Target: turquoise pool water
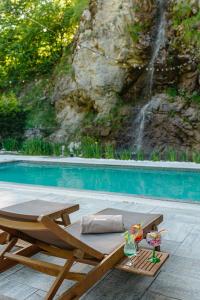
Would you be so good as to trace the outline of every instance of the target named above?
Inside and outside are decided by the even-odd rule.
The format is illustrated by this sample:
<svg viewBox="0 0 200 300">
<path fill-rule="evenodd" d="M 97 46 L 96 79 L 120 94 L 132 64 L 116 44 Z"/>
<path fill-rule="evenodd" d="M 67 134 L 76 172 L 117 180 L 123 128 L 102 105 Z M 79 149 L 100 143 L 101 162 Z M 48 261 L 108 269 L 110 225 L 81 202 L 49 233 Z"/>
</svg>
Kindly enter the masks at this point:
<svg viewBox="0 0 200 300">
<path fill-rule="evenodd" d="M 179 200 L 200 201 L 200 172 L 185 171 L 177 170 L 146 169 L 144 168 L 129 168 L 97 166 L 63 165 L 57 165 L 22 163 L 14 163 L 0 164 L 0 181 L 50 186 L 64 187 L 68 188 L 121 193 L 138 195 L 140 196 L 164 198 Z"/>
</svg>

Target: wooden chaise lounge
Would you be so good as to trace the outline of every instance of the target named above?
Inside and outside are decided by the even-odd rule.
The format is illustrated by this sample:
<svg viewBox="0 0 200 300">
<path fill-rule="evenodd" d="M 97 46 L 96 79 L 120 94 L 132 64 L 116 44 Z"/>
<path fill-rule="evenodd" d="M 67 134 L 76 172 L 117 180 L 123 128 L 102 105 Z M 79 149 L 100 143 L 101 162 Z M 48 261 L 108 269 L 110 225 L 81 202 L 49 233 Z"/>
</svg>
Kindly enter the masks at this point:
<svg viewBox="0 0 200 300">
<path fill-rule="evenodd" d="M 57 277 L 56 278 L 45 298 L 46 300 L 53 299 L 57 291 L 64 279 L 76 281 L 74 285 L 62 294 L 58 299 L 78 299 L 104 275 L 109 270 L 116 267 L 122 270 L 128 271 L 124 265 L 124 255 L 123 250 L 124 242 L 124 238 L 121 233 L 93 234 L 84 235 L 80 233 L 80 222 L 76 222 L 65 227 L 56 223 L 52 217 L 44 214 L 36 217 L 15 212 L 11 209 L 0 209 L 0 229 L 6 231 L 10 236 L 10 240 L 3 250 L 0 254 L 0 271 L 5 270 L 7 265 L 10 266 L 10 262 L 17 262 L 49 275 Z M 125 227 L 127 230 L 133 224 L 142 222 L 145 234 L 151 230 L 156 228 L 163 220 L 163 216 L 159 214 L 145 214 L 130 212 L 109 208 L 98 213 L 111 215 L 118 214 L 124 215 Z M 55 256 L 66 260 L 63 266 L 27 257 L 22 251 L 22 254 L 10 252 L 16 244 L 19 238 L 32 244 L 33 249 L 29 251 L 28 255 L 37 251 L 43 251 L 46 255 Z M 85 263 L 94 266 L 93 269 L 86 274 L 72 271 L 71 268 L 75 262 Z M 155 272 L 146 273 L 141 271 L 137 273 L 154 276 Z M 138 265 L 144 264 L 144 260 L 142 255 L 142 260 Z M 168 256 L 163 254 L 163 262 Z"/>
</svg>

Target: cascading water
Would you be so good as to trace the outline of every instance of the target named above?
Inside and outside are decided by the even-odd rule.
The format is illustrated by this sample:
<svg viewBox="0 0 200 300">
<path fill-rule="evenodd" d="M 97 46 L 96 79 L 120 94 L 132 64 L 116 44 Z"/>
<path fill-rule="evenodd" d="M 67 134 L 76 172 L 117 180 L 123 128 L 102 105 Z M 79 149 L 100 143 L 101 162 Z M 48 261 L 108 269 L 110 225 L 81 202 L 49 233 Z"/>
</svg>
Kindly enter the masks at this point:
<svg viewBox="0 0 200 300">
<path fill-rule="evenodd" d="M 137 132 L 136 130 L 135 147 L 138 151 L 142 148 L 143 142 L 144 133 L 146 117 L 149 111 L 150 111 L 156 100 L 152 97 L 152 92 L 154 80 L 155 63 L 156 63 L 159 53 L 160 49 L 164 47 L 165 45 L 165 35 L 166 21 L 165 10 L 166 0 L 157 0 L 158 2 L 158 15 L 157 30 L 156 34 L 155 41 L 153 48 L 151 59 L 148 66 L 147 81 L 145 89 L 145 93 L 144 97 L 149 100 L 140 110 L 136 118 Z"/>
</svg>

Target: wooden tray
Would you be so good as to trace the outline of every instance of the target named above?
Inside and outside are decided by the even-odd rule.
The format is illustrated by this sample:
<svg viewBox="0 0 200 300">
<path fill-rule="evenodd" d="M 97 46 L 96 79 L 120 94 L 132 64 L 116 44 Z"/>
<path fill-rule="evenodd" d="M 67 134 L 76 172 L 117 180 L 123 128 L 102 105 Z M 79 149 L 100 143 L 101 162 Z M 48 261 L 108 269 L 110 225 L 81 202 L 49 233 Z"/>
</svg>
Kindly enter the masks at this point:
<svg viewBox="0 0 200 300">
<path fill-rule="evenodd" d="M 156 256 L 160 258 L 160 262 L 155 264 L 152 263 L 147 260 L 152 256 L 152 250 L 141 248 L 137 256 L 132 258 L 133 266 L 127 266 L 126 264 L 128 260 L 128 258 L 123 258 L 120 263 L 116 266 L 117 269 L 137 274 L 154 277 L 158 271 L 162 266 L 165 262 L 169 256 L 169 254 L 168 253 L 160 252 L 156 252 Z"/>
</svg>

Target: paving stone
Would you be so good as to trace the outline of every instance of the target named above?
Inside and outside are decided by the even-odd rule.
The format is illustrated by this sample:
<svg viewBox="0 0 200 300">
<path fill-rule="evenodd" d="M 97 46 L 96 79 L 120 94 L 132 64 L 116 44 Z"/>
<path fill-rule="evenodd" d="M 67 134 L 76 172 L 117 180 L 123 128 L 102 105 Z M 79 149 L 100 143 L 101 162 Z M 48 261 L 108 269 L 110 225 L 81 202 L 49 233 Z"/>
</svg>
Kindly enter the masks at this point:
<svg viewBox="0 0 200 300">
<path fill-rule="evenodd" d="M 26 282 L 27 285 L 37 290 L 41 290 L 47 293 L 49 289 L 55 279 L 55 278 L 44 274 L 25 267 L 23 267 L 23 268 L 13 274 L 9 275 L 9 280 L 12 280 L 13 282 L 17 281 L 20 283 Z M 86 273 L 90 271 L 92 267 L 87 265 L 77 263 L 72 267 L 72 271 L 77 272 L 81 272 Z M 60 259 L 55 257 L 50 257 L 40 254 L 36 255 L 38 259 L 43 259 L 52 263 L 56 263 L 58 264 L 63 265 L 63 260 Z M 58 291 L 58 294 L 60 294 L 71 287 L 74 283 L 74 282 L 69 280 L 65 280 L 62 284 Z"/>
<path fill-rule="evenodd" d="M 147 291 L 141 299 L 142 300 L 180 300 L 177 298 L 175 298 L 164 296 L 160 294 L 155 293 Z"/>
<path fill-rule="evenodd" d="M 0 280 L 4 279 L 2 278 L 7 278 L 8 277 L 12 274 L 16 273 L 18 271 L 24 267 L 22 265 L 18 265 L 0 274 Z"/>
<path fill-rule="evenodd" d="M 144 213 L 152 213 L 154 207 L 150 205 L 138 204 L 133 203 L 135 204 L 128 203 L 130 204 L 126 207 L 131 211 L 132 211 Z"/>
<path fill-rule="evenodd" d="M 121 299 L 128 300 L 135 300 L 140 299 L 145 290 L 149 287 L 153 280 L 152 278 L 141 276 L 131 274 L 115 270 L 107 275 L 101 282 L 89 291 L 86 295 L 81 298 L 83 300 L 123 300 Z"/>
<path fill-rule="evenodd" d="M 193 230 L 192 231 L 180 245 L 175 252 L 176 255 L 191 258 L 195 258 L 200 260 L 200 226 L 195 226 Z"/>
<path fill-rule="evenodd" d="M 43 291 L 39 290 L 37 291 L 31 295 L 26 298 L 26 300 L 44 300 L 45 297 L 47 293 Z"/>
<path fill-rule="evenodd" d="M 200 298 L 200 280 L 189 276 L 184 276 L 180 273 L 181 274 L 176 274 L 163 271 L 161 271 L 156 279 L 150 288 L 150 291 L 169 297 L 177 299 L 186 300 L 199 300 Z"/>
<path fill-rule="evenodd" d="M 163 214 L 164 216 L 164 221 L 166 220 L 171 222 L 176 221 L 174 222 L 179 222 L 189 224 L 200 224 L 200 217 L 199 219 L 200 211 L 200 206 L 198 205 L 194 205 L 193 203 L 193 209 L 178 209 L 170 208 L 158 207 L 154 209 L 153 208 L 153 212 L 158 213 L 158 212 Z"/>
<path fill-rule="evenodd" d="M 127 210 L 140 212 L 163 213 L 165 222 L 159 227 L 169 230 L 163 237 L 162 246 L 162 250 L 172 254 L 156 279 L 131 274 L 115 270 L 109 273 L 85 295 L 80 299 L 89 300 L 165 300 L 177 299 L 184 300 L 200 300 L 200 211 L 200 206 L 190 205 L 183 204 L 183 208 L 179 206 L 182 204 L 165 203 L 161 201 L 156 202 L 152 199 L 146 199 L 146 204 L 137 202 L 130 203 L 132 197 L 126 197 L 110 195 L 105 193 L 97 197 L 94 193 L 86 197 L 75 196 L 69 192 L 66 196 L 66 191 L 58 188 L 50 189 L 39 187 L 39 188 L 24 186 L 17 186 L 14 188 L 5 187 L 0 185 L 0 207 L 33 199 L 41 199 L 53 201 L 79 203 L 81 209 L 71 215 L 72 221 L 76 220 L 83 215 L 94 213 L 107 207 L 114 207 Z M 17 266 L 4 273 L 0 274 L 0 293 L 18 300 L 39 300 L 43 299 L 51 284 L 54 278 L 37 272 L 21 266 Z M 39 253 L 35 257 L 59 264 L 63 264 L 63 260 L 53 257 L 49 257 Z M 81 264 L 75 264 L 73 268 L 82 272 L 87 272 L 92 268 Z M 65 281 L 59 291 L 60 294 L 75 282 Z M 147 246 L 144 240 L 142 245 Z"/>
<path fill-rule="evenodd" d="M 0 300 L 16 300 L 16 299 L 2 295 L 0 295 Z"/>
<path fill-rule="evenodd" d="M 12 281 L 12 274 L 9 278 L 5 278 L 0 280 L 0 290 L 2 295 L 6 296 L 19 300 L 19 299 L 22 300 L 26 299 L 26 298 L 34 293 L 37 289 L 27 285 L 27 282 L 25 285 L 26 280 L 25 280 L 21 283 L 17 280 Z"/>
<path fill-rule="evenodd" d="M 185 223 L 178 222 L 172 221 L 164 221 L 163 223 L 159 225 L 159 228 L 162 229 L 166 229 L 166 233 L 163 234 L 163 239 L 178 242 L 183 242 L 184 239 L 190 234 L 194 227 L 194 225 Z"/>
<path fill-rule="evenodd" d="M 182 257 L 175 255 L 171 255 L 162 269 L 163 272 L 167 272 L 169 275 L 170 276 L 172 274 L 179 276 L 180 275 L 187 277 L 187 276 L 195 279 L 200 280 L 200 262 L 198 258 L 190 258 Z"/>
<path fill-rule="evenodd" d="M 47 292 L 55 279 L 55 278 L 44 274 L 39 272 L 37 272 L 31 269 L 25 268 L 24 268 L 8 277 L 10 281 L 11 280 L 13 282 L 18 282 L 18 283 L 22 284 L 25 282 L 27 283 L 25 284 L 34 289 L 34 291 L 40 289 Z M 59 293 L 61 293 L 73 285 L 74 283 L 73 281 L 65 280 L 61 286 L 58 292 Z"/>
</svg>

